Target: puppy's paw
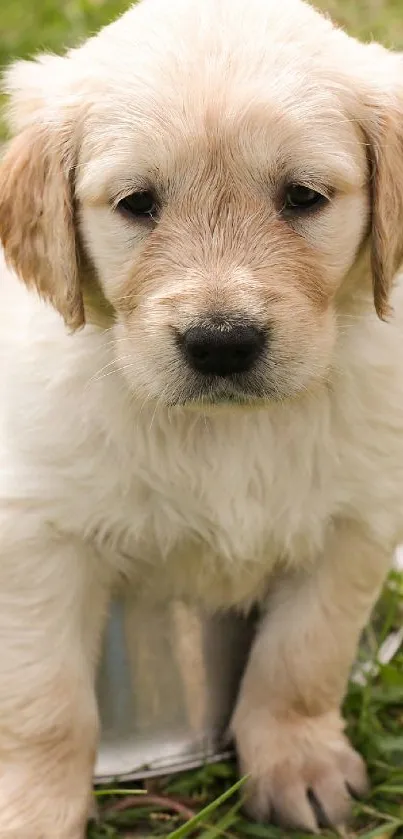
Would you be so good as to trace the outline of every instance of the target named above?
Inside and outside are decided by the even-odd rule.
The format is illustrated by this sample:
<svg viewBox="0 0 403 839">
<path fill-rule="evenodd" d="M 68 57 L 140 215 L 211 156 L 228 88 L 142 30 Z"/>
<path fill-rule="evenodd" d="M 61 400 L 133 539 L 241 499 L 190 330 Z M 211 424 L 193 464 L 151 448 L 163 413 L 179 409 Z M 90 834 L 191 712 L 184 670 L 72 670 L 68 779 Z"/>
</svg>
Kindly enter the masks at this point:
<svg viewBox="0 0 403 839">
<path fill-rule="evenodd" d="M 249 776 L 246 786 L 246 809 L 256 820 L 271 820 L 284 827 L 297 828 L 317 833 L 321 827 L 337 827 L 345 823 L 351 812 L 353 798 L 364 795 L 368 787 L 367 776 L 363 760 L 351 746 L 343 733 L 343 722 L 337 711 L 312 718 L 297 716 L 280 719 L 273 717 L 268 711 L 248 709 L 241 703 L 235 715 L 232 727 L 236 738 L 241 771 Z"/>
</svg>

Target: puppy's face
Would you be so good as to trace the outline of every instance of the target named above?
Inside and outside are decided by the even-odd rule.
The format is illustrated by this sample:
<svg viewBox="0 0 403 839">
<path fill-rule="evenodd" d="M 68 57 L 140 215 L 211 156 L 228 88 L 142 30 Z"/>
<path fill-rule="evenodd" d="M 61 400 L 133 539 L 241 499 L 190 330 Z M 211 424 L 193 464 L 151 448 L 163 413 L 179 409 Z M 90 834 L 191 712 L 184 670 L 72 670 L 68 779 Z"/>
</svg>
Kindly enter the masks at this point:
<svg viewBox="0 0 403 839">
<path fill-rule="evenodd" d="M 374 285 L 378 312 L 384 311 L 388 285 L 402 253 L 392 241 L 376 201 L 392 201 L 393 190 L 377 151 L 386 120 L 370 112 L 371 97 L 361 65 L 355 79 L 344 70 L 345 61 L 366 65 L 361 56 L 365 49 L 335 30 L 308 7 L 291 0 L 285 6 L 259 0 L 237 0 L 238 16 L 229 0 L 181 3 L 168 20 L 165 4 L 149 0 L 63 62 L 64 77 L 53 99 L 53 139 L 64 185 L 43 175 L 52 196 L 69 189 L 74 171 L 73 197 L 67 197 L 71 230 L 114 312 L 117 359 L 133 390 L 143 399 L 158 399 L 171 406 L 229 403 L 248 404 L 295 395 L 325 376 L 332 359 L 341 292 L 372 222 Z M 73 326 L 82 320 L 80 270 L 70 278 L 47 280 L 32 245 L 25 270 L 15 234 L 6 221 L 5 247 L 17 267 L 65 312 L 68 306 Z M 33 168 L 45 141 L 47 174 L 53 157 L 52 141 L 29 115 L 25 136 L 37 132 L 27 159 Z M 402 141 L 392 121 L 387 134 L 397 149 Z M 397 253 L 386 257 L 380 253 L 386 237 Z M 376 194 L 370 180 L 383 180 Z M 379 133 L 368 142 L 368 129 Z M 48 273 L 53 256 L 47 253 Z"/>
<path fill-rule="evenodd" d="M 84 162 L 77 186 L 83 235 L 103 286 L 117 313 L 119 328 L 118 356 L 133 387 L 169 403 L 238 401 L 282 398 L 308 386 L 328 365 L 335 333 L 334 298 L 341 280 L 353 261 L 367 225 L 368 201 L 365 188 L 366 154 L 352 126 L 337 122 L 331 98 L 313 92 L 306 116 L 301 105 L 303 87 L 293 90 L 286 110 L 281 107 L 281 95 L 261 94 L 261 90 L 237 91 L 234 84 L 227 84 L 220 102 L 202 87 L 192 102 L 191 83 L 178 126 L 178 113 L 161 98 L 157 101 L 158 119 L 150 117 L 153 103 L 145 98 L 138 127 L 113 126 L 115 133 L 94 163 L 93 148 L 101 146 L 104 126 L 93 125 L 89 149 L 84 143 Z"/>
</svg>

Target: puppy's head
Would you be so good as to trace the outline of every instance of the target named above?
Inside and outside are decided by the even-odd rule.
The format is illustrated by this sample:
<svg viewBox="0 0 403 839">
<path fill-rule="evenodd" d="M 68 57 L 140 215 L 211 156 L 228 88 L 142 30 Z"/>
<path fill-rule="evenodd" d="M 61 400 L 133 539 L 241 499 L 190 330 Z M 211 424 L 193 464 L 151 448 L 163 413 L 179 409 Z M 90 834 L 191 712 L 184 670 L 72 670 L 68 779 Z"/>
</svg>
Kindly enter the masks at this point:
<svg viewBox="0 0 403 839">
<path fill-rule="evenodd" d="M 91 310 L 85 300 L 91 296 L 94 309 L 114 312 L 117 358 L 135 393 L 173 405 L 229 402 L 247 404 L 294 395 L 324 377 L 330 364 L 337 331 L 337 311 L 365 291 L 366 275 L 351 282 L 357 260 L 371 250 L 373 297 L 378 316 L 385 317 L 392 281 L 403 258 L 403 67 L 400 59 L 380 47 L 359 45 L 299 0 L 172 0 L 146 0 L 67 57 L 17 64 L 7 75 L 13 125 L 16 135 L 3 162 L 0 179 L 0 230 L 7 256 L 23 280 L 53 304 L 72 328 L 80 327 Z"/>
</svg>

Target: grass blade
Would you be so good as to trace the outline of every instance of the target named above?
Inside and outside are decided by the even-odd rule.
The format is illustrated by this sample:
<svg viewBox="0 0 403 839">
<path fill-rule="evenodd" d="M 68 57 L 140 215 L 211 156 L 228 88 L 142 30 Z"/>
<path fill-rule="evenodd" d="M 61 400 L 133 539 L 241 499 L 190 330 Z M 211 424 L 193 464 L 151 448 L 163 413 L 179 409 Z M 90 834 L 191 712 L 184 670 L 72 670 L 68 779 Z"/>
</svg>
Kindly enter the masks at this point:
<svg viewBox="0 0 403 839">
<path fill-rule="evenodd" d="M 242 805 L 242 801 L 238 801 L 230 810 L 225 813 L 219 821 L 217 821 L 215 825 L 210 828 L 208 828 L 200 835 L 199 839 L 219 839 L 219 837 L 227 836 L 226 831 L 234 826 L 235 823 L 239 821 L 238 816 L 238 811 Z"/>
<path fill-rule="evenodd" d="M 393 824 L 385 824 L 378 827 L 364 834 L 360 834 L 360 839 L 383 839 L 383 837 L 389 839 L 389 837 L 393 837 L 399 828 L 401 828 L 402 824 L 401 822 L 397 822 Z"/>
<path fill-rule="evenodd" d="M 236 792 L 241 788 L 245 781 L 245 778 L 241 778 L 220 796 L 204 808 L 185 824 L 180 827 L 176 830 L 168 835 L 167 839 L 182 839 L 187 836 L 197 826 L 208 818 L 226 801 Z"/>
</svg>

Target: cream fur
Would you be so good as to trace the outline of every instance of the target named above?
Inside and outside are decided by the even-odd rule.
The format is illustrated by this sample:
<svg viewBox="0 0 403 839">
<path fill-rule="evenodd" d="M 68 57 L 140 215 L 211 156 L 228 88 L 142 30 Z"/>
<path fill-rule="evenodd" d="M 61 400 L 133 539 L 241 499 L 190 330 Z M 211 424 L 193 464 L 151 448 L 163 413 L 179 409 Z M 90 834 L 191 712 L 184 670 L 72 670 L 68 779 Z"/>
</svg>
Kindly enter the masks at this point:
<svg viewBox="0 0 403 839">
<path fill-rule="evenodd" d="M 357 641 L 403 533 L 402 498 L 403 476 L 403 291 L 399 281 L 391 291 L 403 248 L 403 70 L 400 59 L 375 45 L 365 47 L 348 38 L 300 0 L 146 0 L 66 58 L 46 56 L 33 63 L 18 62 L 6 76 L 15 134 L 0 173 L 0 231 L 8 261 L 41 297 L 26 289 L 4 263 L 0 269 L 0 639 L 0 839 L 83 839 L 97 731 L 92 680 L 110 593 L 123 574 L 146 600 L 176 597 L 200 602 L 208 609 L 264 603 L 268 611 L 250 658 L 232 725 L 243 770 L 249 773 L 250 808 L 260 819 L 275 815 L 283 824 L 317 830 L 317 820 L 305 792 L 312 787 L 331 823 L 343 823 L 351 808 L 347 785 L 360 793 L 366 786 L 363 764 L 344 738 L 339 710 Z M 226 382 L 207 398 L 197 389 L 171 337 L 214 311 L 235 312 L 273 329 L 267 359 L 242 405 Z M 277 191 L 284 178 L 331 191 L 326 209 L 292 222 L 282 218 Z M 164 198 L 159 222 L 128 222 L 115 208 L 120 198 L 151 182 Z M 71 327 L 87 326 L 71 335 L 50 300 Z"/>
</svg>

